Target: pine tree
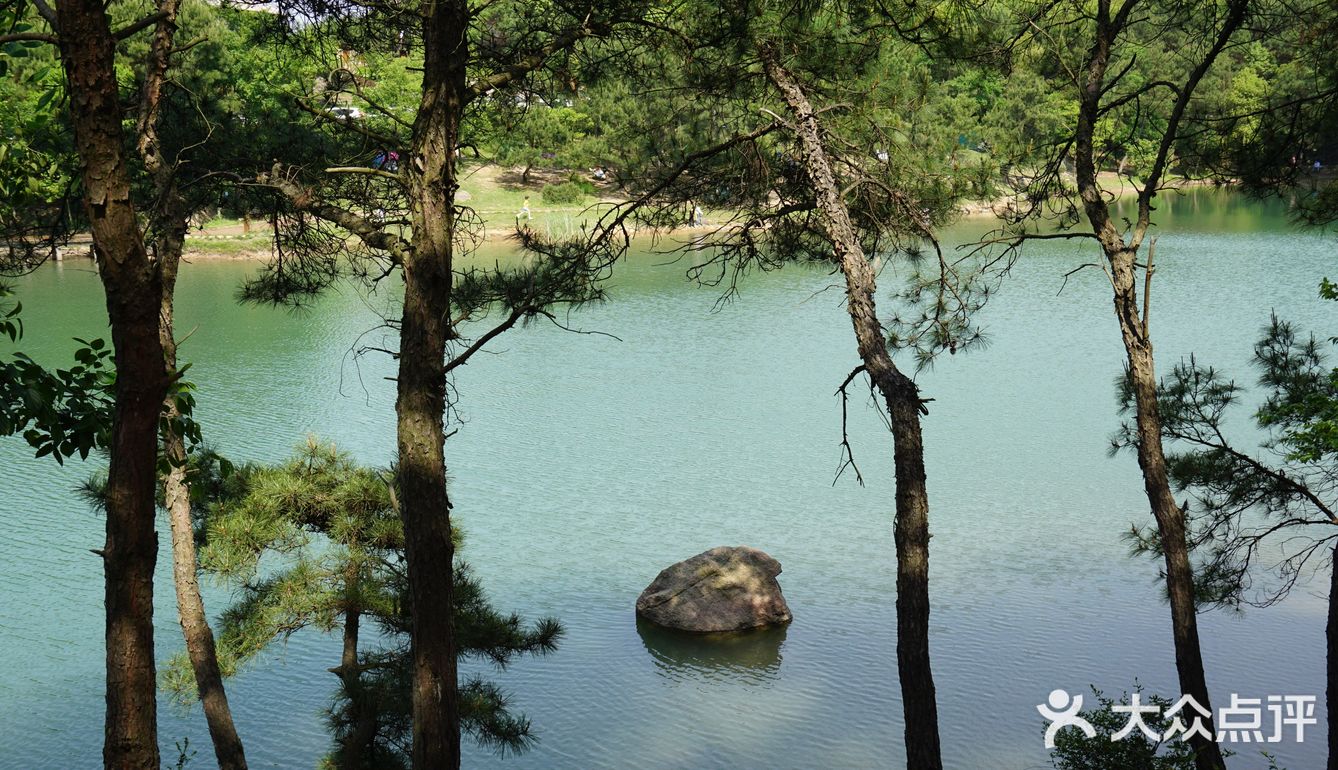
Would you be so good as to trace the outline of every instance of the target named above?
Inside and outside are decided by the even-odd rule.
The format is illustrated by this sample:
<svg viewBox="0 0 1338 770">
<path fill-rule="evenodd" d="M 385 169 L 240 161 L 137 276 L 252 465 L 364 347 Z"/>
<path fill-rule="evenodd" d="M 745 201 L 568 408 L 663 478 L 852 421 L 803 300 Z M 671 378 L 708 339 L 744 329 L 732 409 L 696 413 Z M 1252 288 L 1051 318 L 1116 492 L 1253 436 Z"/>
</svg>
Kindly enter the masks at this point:
<svg viewBox="0 0 1338 770">
<path fill-rule="evenodd" d="M 399 508 L 400 491 L 394 473 L 360 466 L 336 447 L 310 438 L 286 461 L 273 465 L 245 465 L 234 468 L 207 451 L 192 462 L 197 487 L 211 495 L 198 526 L 201 567 L 218 581 L 239 587 L 239 599 L 223 612 L 219 623 L 218 656 L 224 673 L 231 676 L 278 641 L 304 628 L 342 635 L 342 658 L 329 670 L 339 678 L 338 689 L 328 715 L 335 745 L 325 765 L 345 769 L 408 767 L 412 730 L 412 658 L 409 645 L 412 617 L 404 558 L 405 542 Z M 521 654 L 546 654 L 554 650 L 563 631 L 556 620 L 546 618 L 528 625 L 518 614 L 504 615 L 492 608 L 466 563 L 456 562 L 453 597 L 460 657 L 485 659 L 500 668 Z M 502 751 L 523 751 L 533 740 L 528 719 L 511 711 L 507 696 L 487 679 L 475 678 L 461 684 L 461 727 L 482 745 Z M 179 656 L 170 666 L 167 682 L 174 691 L 189 698 L 194 686 L 186 661 Z M 375 626 L 377 643 L 368 644 L 365 631 L 367 621 Z M 451 531 L 458 547 L 459 530 Z"/>
<path fill-rule="evenodd" d="M 1308 579 L 1328 561 L 1330 584 L 1327 636 L 1328 708 L 1338 710 L 1338 369 L 1332 368 L 1320 342 L 1274 316 L 1255 348 L 1254 362 L 1265 398 L 1252 420 L 1265 437 L 1260 446 L 1252 448 L 1231 440 L 1227 420 L 1242 395 L 1242 388 L 1216 370 L 1193 359 L 1180 363 L 1159 384 L 1157 395 L 1169 475 L 1177 490 L 1190 496 L 1183 505 L 1187 522 L 1187 540 L 1192 558 L 1196 608 L 1267 606 L 1282 600 L 1297 584 Z M 1164 549 L 1161 534 L 1155 527 L 1133 528 L 1128 535 L 1137 552 L 1160 558 Z M 1127 421 L 1113 440 L 1117 449 L 1133 449 L 1140 439 L 1134 425 Z M 1330 719 L 1328 768 L 1338 768 L 1338 726 Z M 1126 414 L 1132 411 L 1132 391 L 1126 379 L 1119 390 Z"/>
</svg>

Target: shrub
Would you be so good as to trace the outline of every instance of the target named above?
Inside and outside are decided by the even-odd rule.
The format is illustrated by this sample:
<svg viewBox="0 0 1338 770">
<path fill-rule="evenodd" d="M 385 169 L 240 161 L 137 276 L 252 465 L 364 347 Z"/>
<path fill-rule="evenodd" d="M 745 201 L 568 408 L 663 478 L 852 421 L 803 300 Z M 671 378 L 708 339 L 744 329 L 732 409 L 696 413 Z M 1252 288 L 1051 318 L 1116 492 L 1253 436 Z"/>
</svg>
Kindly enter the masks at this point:
<svg viewBox="0 0 1338 770">
<path fill-rule="evenodd" d="M 579 203 L 584 197 L 584 192 L 576 185 L 570 182 L 566 182 L 554 185 L 546 185 L 542 188 L 541 197 L 545 204 L 566 204 Z"/>
<path fill-rule="evenodd" d="M 593 182 L 578 173 L 574 172 L 569 176 L 568 182 L 577 185 L 583 192 L 587 196 L 593 196 L 597 195 L 597 190 Z"/>
<path fill-rule="evenodd" d="M 582 202 L 586 197 L 595 195 L 594 185 L 587 181 L 573 177 L 567 181 L 556 185 L 546 185 L 542 188 L 541 197 L 544 203 L 554 205 L 573 204 Z"/>
</svg>

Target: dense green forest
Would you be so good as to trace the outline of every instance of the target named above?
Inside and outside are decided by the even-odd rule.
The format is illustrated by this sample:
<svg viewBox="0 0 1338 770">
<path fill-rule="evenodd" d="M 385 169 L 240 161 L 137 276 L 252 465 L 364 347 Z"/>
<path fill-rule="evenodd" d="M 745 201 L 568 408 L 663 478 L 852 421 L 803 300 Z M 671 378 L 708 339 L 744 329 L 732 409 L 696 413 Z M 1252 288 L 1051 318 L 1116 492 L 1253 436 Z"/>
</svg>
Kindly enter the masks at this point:
<svg viewBox="0 0 1338 770">
<path fill-rule="evenodd" d="M 61 463 L 106 458 L 85 492 L 106 520 L 106 768 L 163 766 L 156 723 L 160 689 L 201 704 L 220 768 L 248 766 L 227 682 L 270 646 L 304 628 L 342 635 L 328 767 L 459 768 L 462 739 L 521 753 L 533 744 L 530 722 L 497 684 L 459 672 L 462 658 L 496 665 L 559 648 L 562 619 L 529 620 L 496 609 L 457 549 L 471 540 L 454 525 L 447 472 L 469 474 L 469 463 L 450 461 L 459 369 L 519 327 L 548 320 L 565 329 L 569 311 L 600 301 L 635 242 L 672 254 L 700 252 L 687 275 L 729 298 L 757 274 L 797 262 L 824 265 L 842 291 L 855 354 L 850 372 L 833 372 L 843 405 L 866 383 L 891 435 L 880 457 L 856 457 L 845 434 L 840 474 L 895 477 L 889 510 L 896 550 L 896 649 L 907 768 L 944 767 L 931 643 L 930 524 L 935 494 L 925 472 L 927 399 L 915 377 L 938 359 L 982 344 L 978 314 L 1039 241 L 1082 243 L 1108 283 L 1124 364 L 1115 448 L 1136 457 L 1150 514 L 1128 534 L 1136 553 L 1156 560 L 1167 598 L 1180 692 L 1206 708 L 1206 729 L 1163 741 L 1063 733 L 1052 755 L 1056 768 L 1223 768 L 1236 762 L 1217 739 L 1197 616 L 1209 607 L 1272 603 L 1317 572 L 1337 582 L 1338 377 L 1321 342 L 1277 315 L 1255 349 L 1266 400 L 1253 417 L 1263 444 L 1244 444 L 1220 426 L 1240 397 L 1232 380 L 1193 361 L 1159 374 L 1153 359 L 1157 213 L 1173 190 L 1207 184 L 1283 201 L 1298 227 L 1322 229 L 1338 217 L 1338 11 L 1331 3 L 1282 0 L 972 0 L 847 2 L 281 0 L 254 4 L 184 0 L 36 0 L 0 3 L 0 269 L 15 277 L 90 251 L 105 293 L 110 339 L 79 339 L 72 368 L 49 368 L 24 354 L 23 296 L 0 287 L 0 432 Z M 246 254 L 266 260 L 237 290 L 238 302 L 300 308 L 343 286 L 396 298 L 385 319 L 395 391 L 393 464 L 369 468 L 315 438 L 271 466 L 212 448 L 174 322 L 177 278 L 186 257 L 211 249 L 200 233 L 239 230 Z M 154 653 L 153 568 L 170 558 L 186 652 L 167 662 Z M 965 214 L 991 216 L 989 233 L 966 250 L 945 249 L 940 233 Z M 1338 595 L 1330 594 L 1328 704 L 1338 703 Z M 205 612 L 201 576 L 232 587 L 235 604 Z M 487 241 L 503 242 L 518 260 L 476 258 Z M 1338 729 L 1329 725 L 1329 768 L 1338 768 Z M 170 549 L 159 553 L 160 512 L 170 528 Z M 1261 594 L 1259 573 L 1282 575 Z"/>
</svg>

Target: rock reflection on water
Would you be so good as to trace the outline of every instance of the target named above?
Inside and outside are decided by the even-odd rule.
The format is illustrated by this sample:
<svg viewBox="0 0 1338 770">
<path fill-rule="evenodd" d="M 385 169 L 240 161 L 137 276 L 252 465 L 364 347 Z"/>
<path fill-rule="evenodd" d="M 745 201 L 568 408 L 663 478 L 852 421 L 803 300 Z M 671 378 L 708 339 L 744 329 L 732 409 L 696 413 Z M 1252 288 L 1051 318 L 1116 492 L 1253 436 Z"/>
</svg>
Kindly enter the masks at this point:
<svg viewBox="0 0 1338 770">
<path fill-rule="evenodd" d="M 672 681 L 729 681 L 761 684 L 777 679 L 782 659 L 782 647 L 786 637 L 788 624 L 739 632 L 708 633 L 682 632 L 660 626 L 637 617 L 637 631 L 659 674 Z"/>
</svg>

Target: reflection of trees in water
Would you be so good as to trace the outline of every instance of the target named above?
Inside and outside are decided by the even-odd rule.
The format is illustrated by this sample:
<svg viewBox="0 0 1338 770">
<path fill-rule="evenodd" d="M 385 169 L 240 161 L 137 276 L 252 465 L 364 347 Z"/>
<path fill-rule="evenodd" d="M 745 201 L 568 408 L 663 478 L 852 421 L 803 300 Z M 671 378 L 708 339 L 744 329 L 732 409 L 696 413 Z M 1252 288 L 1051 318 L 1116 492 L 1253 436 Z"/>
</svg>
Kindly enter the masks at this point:
<svg viewBox="0 0 1338 770">
<path fill-rule="evenodd" d="M 678 631 L 662 627 L 638 617 L 637 630 L 659 674 L 673 680 L 719 680 L 764 682 L 776 679 L 782 660 L 781 649 L 787 633 L 786 625 L 746 631 L 702 634 Z"/>
</svg>

